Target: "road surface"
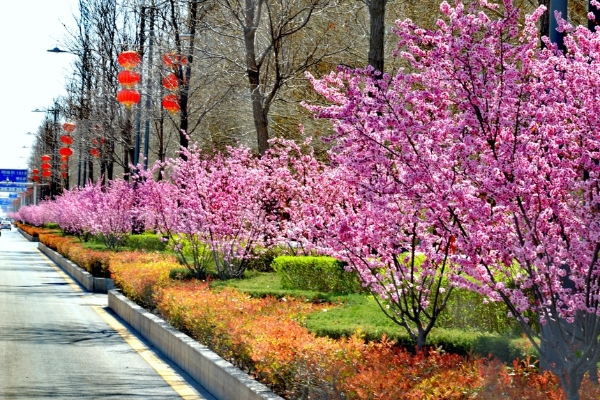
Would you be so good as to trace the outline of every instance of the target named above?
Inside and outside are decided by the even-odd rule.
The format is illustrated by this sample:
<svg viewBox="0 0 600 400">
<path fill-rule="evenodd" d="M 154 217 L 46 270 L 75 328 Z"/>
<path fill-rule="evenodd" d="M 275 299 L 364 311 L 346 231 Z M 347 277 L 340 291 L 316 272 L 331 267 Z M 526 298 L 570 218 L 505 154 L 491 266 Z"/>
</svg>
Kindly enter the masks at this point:
<svg viewBox="0 0 600 400">
<path fill-rule="evenodd" d="M 0 399 L 92 399 L 96 398 L 141 399 L 214 399 L 186 374 L 173 365 L 121 322 L 107 307 L 107 295 L 86 293 L 50 260 L 37 249 L 37 243 L 28 242 L 16 229 L 3 231 L 0 240 Z"/>
</svg>

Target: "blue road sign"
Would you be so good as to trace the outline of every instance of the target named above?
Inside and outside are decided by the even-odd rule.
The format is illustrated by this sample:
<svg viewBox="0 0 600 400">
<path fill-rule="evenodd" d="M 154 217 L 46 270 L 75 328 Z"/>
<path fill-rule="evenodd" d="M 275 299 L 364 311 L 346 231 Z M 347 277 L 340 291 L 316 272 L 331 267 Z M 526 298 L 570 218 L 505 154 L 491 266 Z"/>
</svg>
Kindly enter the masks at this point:
<svg viewBox="0 0 600 400">
<path fill-rule="evenodd" d="M 4 184 L 0 182 L 0 192 L 18 193 L 22 193 L 26 191 L 27 191 L 28 187 L 26 185 L 10 184 Z"/>
<path fill-rule="evenodd" d="M 13 182 L 27 182 L 27 169 L 0 169 L 0 182 L 4 182 L 8 181 Z"/>
<path fill-rule="evenodd" d="M 16 193 L 9 193 L 8 198 L 12 199 L 16 199 L 18 198 L 18 194 Z"/>
<path fill-rule="evenodd" d="M 4 198 L 0 198 L 0 205 L 3 206 L 10 206 L 14 200 L 15 199 Z"/>
</svg>

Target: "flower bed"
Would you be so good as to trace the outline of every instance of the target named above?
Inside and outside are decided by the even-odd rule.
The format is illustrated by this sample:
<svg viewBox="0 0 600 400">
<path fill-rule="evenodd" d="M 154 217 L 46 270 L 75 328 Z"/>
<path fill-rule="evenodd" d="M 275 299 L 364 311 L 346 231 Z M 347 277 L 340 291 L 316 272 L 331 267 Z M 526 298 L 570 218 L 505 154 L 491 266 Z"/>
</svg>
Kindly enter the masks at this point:
<svg viewBox="0 0 600 400">
<path fill-rule="evenodd" d="M 117 253 L 99 252 L 86 249 L 74 239 L 53 234 L 41 234 L 39 239 L 74 261 L 101 258 L 111 276 L 126 296 L 144 306 L 159 312 L 169 323 L 197 340 L 286 398 L 395 399 L 481 399 L 499 398 L 540 399 L 565 399 L 564 394 L 556 377 L 548 372 L 540 374 L 527 362 L 515 361 L 510 368 L 494 360 L 467 357 L 431 350 L 426 353 L 413 354 L 385 339 L 380 342 L 366 342 L 357 335 L 347 339 L 336 340 L 313 335 L 303 325 L 304 318 L 311 312 L 322 312 L 323 306 L 292 299 L 254 298 L 228 287 L 218 291 L 210 289 L 207 282 L 170 280 L 169 273 L 172 269 L 180 267 L 175 258 L 158 253 L 124 252 Z M 600 397 L 598 388 L 585 381 L 581 399 L 596 399 Z"/>
</svg>

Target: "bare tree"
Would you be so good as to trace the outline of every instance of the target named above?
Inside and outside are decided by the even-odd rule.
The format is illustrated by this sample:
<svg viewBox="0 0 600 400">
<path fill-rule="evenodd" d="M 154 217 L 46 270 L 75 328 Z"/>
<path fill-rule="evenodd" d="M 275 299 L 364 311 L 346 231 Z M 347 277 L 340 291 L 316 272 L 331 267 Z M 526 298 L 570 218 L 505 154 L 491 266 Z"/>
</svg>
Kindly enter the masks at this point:
<svg viewBox="0 0 600 400">
<path fill-rule="evenodd" d="M 269 147 L 269 122 L 268 115 L 272 104 L 281 88 L 292 78 L 338 51 L 323 43 L 328 39 L 326 34 L 319 37 L 313 36 L 311 20 L 317 13 L 323 13 L 329 8 L 335 6 L 331 0 L 216 0 L 235 25 L 230 25 L 226 16 L 219 27 L 219 32 L 237 45 L 239 50 L 243 52 L 243 58 L 230 58 L 238 67 L 243 68 L 248 82 L 252 112 L 259 153 L 263 154 Z M 324 34 L 324 30 L 320 28 L 319 33 Z"/>
</svg>

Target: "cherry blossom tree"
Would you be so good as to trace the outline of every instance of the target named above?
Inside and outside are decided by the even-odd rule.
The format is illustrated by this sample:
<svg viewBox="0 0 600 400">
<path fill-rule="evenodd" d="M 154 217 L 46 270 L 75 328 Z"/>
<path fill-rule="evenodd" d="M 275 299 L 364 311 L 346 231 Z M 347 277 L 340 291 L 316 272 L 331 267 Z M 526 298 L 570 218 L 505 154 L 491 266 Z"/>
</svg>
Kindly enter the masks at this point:
<svg viewBox="0 0 600 400">
<path fill-rule="evenodd" d="M 186 154 L 189 158 L 183 161 L 168 160 L 169 165 L 168 172 L 173 171 L 173 175 L 164 176 L 166 164 L 158 162 L 148 171 L 140 170 L 138 180 L 138 191 L 140 203 L 140 216 L 144 219 L 146 227 L 152 227 L 168 241 L 168 245 L 176 255 L 181 264 L 190 270 L 197 279 L 206 279 L 207 270 L 212 263 L 213 254 L 210 248 L 206 244 L 206 225 L 197 202 L 186 202 L 181 199 L 190 184 L 198 188 L 195 181 L 186 181 L 185 177 L 187 173 L 199 182 L 203 182 L 207 160 L 199 156 L 196 146 L 192 146 L 191 152 L 186 150 Z M 158 171 L 163 175 L 160 180 L 155 181 L 152 176 Z"/>
<path fill-rule="evenodd" d="M 57 222 L 64 231 L 79 235 L 83 238 L 89 235 L 97 236 L 108 248 L 115 249 L 123 245 L 133 227 L 134 218 L 138 211 L 134 204 L 135 197 L 133 187 L 130 183 L 122 179 L 113 179 L 106 185 L 102 186 L 102 182 L 88 183 L 84 188 L 76 188 L 70 191 L 66 191 L 53 202 L 53 210 L 52 221 Z"/>
<path fill-rule="evenodd" d="M 165 179 L 155 183 L 149 174 L 140 186 L 140 196 L 144 215 L 148 224 L 155 227 L 160 233 L 169 237 L 173 249 L 179 254 L 181 262 L 199 277 L 204 277 L 209 266 L 214 265 L 221 279 L 241 277 L 250 259 L 278 242 L 284 210 L 285 200 L 290 197 L 293 189 L 285 184 L 284 171 L 288 171 L 289 158 L 283 156 L 287 149 L 273 157 L 274 150 L 261 159 L 254 157 L 249 148 L 228 148 L 228 155 L 220 154 L 210 157 L 202 153 L 196 144 L 188 149 L 182 147 L 185 157 L 168 160 Z M 192 264 L 187 259 L 187 255 L 191 256 Z"/>
<path fill-rule="evenodd" d="M 53 221 L 56 222 L 65 233 L 74 235 L 83 241 L 88 241 L 92 234 L 89 222 L 89 210 L 93 209 L 93 200 L 97 195 L 97 186 L 91 183 L 83 187 L 77 187 L 69 190 L 65 190 L 60 196 L 57 196 L 52 204 L 53 212 Z"/>
<path fill-rule="evenodd" d="M 25 206 L 20 208 L 18 214 L 18 218 L 25 223 L 35 226 L 41 226 L 46 223 L 53 222 L 51 210 L 51 201 L 44 201 L 36 205 Z"/>
<path fill-rule="evenodd" d="M 569 399 L 576 399 L 584 373 L 598 361 L 600 278 L 599 252 L 600 248 L 599 117 L 594 111 L 600 91 L 600 37 L 583 27 L 571 28 L 562 20 L 559 28 L 567 31 L 564 54 L 549 42 L 540 50 L 535 23 L 545 9 L 541 8 L 526 18 L 525 27 L 518 27 L 518 12 L 509 0 L 505 0 L 498 19 L 491 19 L 486 11 L 496 7 L 483 0 L 467 6 L 457 0 L 454 7 L 443 1 L 440 8 L 444 16 L 435 32 L 422 29 L 408 20 L 399 22 L 396 32 L 400 40 L 397 53 L 408 64 L 395 75 L 375 80 L 370 69 L 359 71 L 341 70 L 319 80 L 311 77 L 316 90 L 334 105 L 326 107 L 311 107 L 319 117 L 333 120 L 336 130 L 332 162 L 345 168 L 345 181 L 356 188 L 357 202 L 340 227 L 338 254 L 348 260 L 369 286 L 385 277 L 397 294 L 390 301 L 399 300 L 411 281 L 407 279 L 393 246 L 407 246 L 411 253 L 423 254 L 425 276 L 437 277 L 442 266 L 451 269 L 448 279 L 453 284 L 486 294 L 490 301 L 504 301 L 550 369 L 558 376 Z M 539 333 L 530 319 L 533 314 L 539 319 L 544 335 Z"/>
</svg>

